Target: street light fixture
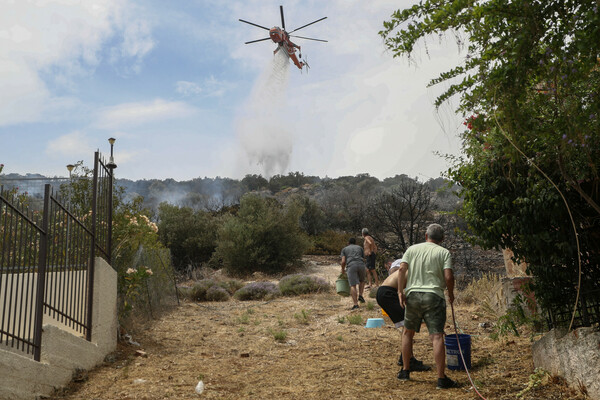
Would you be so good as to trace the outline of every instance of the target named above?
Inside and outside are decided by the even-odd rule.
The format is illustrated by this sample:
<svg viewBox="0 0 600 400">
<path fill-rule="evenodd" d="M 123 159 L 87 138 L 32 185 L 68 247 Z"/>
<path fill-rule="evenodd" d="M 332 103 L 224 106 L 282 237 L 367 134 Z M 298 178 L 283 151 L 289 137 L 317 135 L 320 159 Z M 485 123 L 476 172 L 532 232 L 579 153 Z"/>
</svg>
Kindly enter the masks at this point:
<svg viewBox="0 0 600 400">
<path fill-rule="evenodd" d="M 116 139 L 111 137 L 111 138 L 108 139 L 109 142 L 111 147 L 111 151 L 109 161 L 107 165 L 107 167 L 111 169 L 111 170 L 117 168 L 117 166 L 114 161 L 113 154 L 113 147 L 116 140 Z"/>
<path fill-rule="evenodd" d="M 69 164 L 65 167 L 68 169 L 69 173 L 69 178 L 71 178 L 71 174 L 73 169 L 74 169 L 75 166 L 73 164 Z"/>
</svg>

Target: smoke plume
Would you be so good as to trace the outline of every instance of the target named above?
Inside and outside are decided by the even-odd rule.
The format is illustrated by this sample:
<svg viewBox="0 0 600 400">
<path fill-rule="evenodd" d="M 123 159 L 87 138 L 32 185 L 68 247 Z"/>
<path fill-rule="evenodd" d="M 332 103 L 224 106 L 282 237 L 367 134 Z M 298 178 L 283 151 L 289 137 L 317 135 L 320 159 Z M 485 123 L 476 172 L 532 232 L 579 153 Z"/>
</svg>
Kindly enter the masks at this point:
<svg viewBox="0 0 600 400">
<path fill-rule="evenodd" d="M 244 173 L 259 173 L 268 178 L 275 174 L 282 174 L 288 168 L 293 146 L 292 133 L 289 127 L 293 121 L 286 117 L 287 111 L 286 100 L 289 77 L 289 68 L 290 62 L 282 48 L 273 58 L 271 63 L 265 69 L 257 81 L 237 121 L 236 128 L 239 141 L 238 160 L 238 169 Z"/>
</svg>

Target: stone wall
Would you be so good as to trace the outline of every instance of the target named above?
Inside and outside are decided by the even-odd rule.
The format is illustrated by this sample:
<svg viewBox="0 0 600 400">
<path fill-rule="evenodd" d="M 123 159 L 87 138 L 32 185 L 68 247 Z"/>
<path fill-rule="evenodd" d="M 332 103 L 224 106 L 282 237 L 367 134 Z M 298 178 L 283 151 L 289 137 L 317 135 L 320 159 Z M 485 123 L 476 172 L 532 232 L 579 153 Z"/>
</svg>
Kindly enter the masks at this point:
<svg viewBox="0 0 600 400">
<path fill-rule="evenodd" d="M 102 258 L 96 258 L 92 331 L 92 341 L 88 342 L 84 339 L 71 333 L 68 329 L 62 329 L 54 324 L 44 324 L 42 332 L 41 362 L 37 362 L 30 358 L 13 351 L 0 350 L 0 399 L 21 400 L 36 399 L 42 396 L 48 396 L 56 389 L 64 386 L 70 382 L 75 371 L 90 369 L 101 363 L 106 355 L 116 349 L 117 339 L 117 274 Z"/>
<path fill-rule="evenodd" d="M 555 375 L 565 378 L 569 385 L 575 388 L 585 388 L 590 398 L 600 400 L 600 333 L 598 329 L 585 327 L 575 330 L 567 334 L 562 333 L 554 329 L 547 333 L 544 337 L 533 344 L 533 361 L 536 368 L 540 367 Z"/>
</svg>

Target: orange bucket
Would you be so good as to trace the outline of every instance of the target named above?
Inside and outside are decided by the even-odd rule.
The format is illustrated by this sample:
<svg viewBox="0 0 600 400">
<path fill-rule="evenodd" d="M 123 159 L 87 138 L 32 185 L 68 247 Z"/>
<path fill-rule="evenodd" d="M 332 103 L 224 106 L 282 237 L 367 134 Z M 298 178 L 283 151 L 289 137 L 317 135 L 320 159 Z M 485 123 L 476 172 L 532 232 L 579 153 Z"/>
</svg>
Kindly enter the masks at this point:
<svg viewBox="0 0 600 400">
<path fill-rule="evenodd" d="M 385 317 L 389 317 L 387 313 L 382 309 L 381 308 L 382 315 Z"/>
</svg>

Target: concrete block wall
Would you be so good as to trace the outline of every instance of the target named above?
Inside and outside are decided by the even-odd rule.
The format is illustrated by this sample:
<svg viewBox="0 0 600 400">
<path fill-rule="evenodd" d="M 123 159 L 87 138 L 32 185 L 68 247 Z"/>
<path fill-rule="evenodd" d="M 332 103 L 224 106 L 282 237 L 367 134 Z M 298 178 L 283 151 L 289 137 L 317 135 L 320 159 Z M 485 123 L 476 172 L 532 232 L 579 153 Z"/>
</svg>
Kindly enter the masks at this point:
<svg viewBox="0 0 600 400">
<path fill-rule="evenodd" d="M 105 356 L 116 349 L 117 339 L 117 273 L 102 259 L 97 257 L 94 290 L 94 295 L 92 335 L 91 342 L 70 333 L 68 329 L 62 329 L 53 324 L 44 324 L 42 335 L 42 353 L 40 362 L 11 351 L 0 350 L 0 399 L 7 400 L 28 400 L 50 395 L 57 388 L 63 387 L 70 382 L 76 369 L 89 369 L 103 362 Z"/>
<path fill-rule="evenodd" d="M 590 398 L 600 400 L 600 333 L 599 329 L 584 327 L 565 334 L 553 329 L 534 344 L 532 349 L 534 366 L 543 368 L 552 374 L 563 377 L 573 388 L 579 388 L 581 384 L 586 388 Z"/>
</svg>

